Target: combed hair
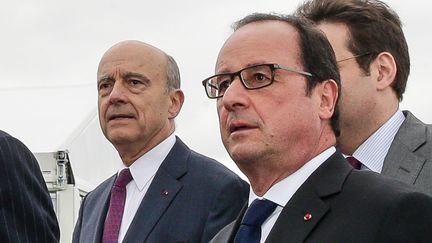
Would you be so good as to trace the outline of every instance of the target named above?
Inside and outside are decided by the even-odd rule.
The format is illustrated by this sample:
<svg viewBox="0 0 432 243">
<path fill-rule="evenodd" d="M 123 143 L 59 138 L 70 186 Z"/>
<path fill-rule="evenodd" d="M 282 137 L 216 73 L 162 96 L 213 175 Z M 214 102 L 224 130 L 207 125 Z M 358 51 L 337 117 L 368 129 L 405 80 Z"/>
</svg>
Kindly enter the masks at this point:
<svg viewBox="0 0 432 243">
<path fill-rule="evenodd" d="M 342 23 L 347 25 L 350 35 L 346 44 L 348 49 L 355 55 L 372 54 L 357 57 L 356 60 L 362 70 L 367 75 L 371 74 L 369 68 L 372 61 L 382 52 L 389 52 L 394 57 L 397 68 L 397 72 L 392 87 L 396 93 L 399 100 L 402 100 L 410 70 L 410 60 L 408 46 L 402 28 L 402 24 L 398 15 L 388 5 L 381 1 L 377 0 L 310 0 L 299 6 L 294 15 L 306 18 L 318 24 L 322 22 L 335 23 Z"/>
<path fill-rule="evenodd" d="M 248 24 L 256 22 L 269 21 L 282 21 L 292 26 L 297 30 L 299 38 L 300 54 L 300 59 L 304 70 L 311 73 L 313 77 L 306 76 L 307 80 L 306 91 L 307 95 L 310 95 L 313 89 L 317 84 L 330 79 L 334 80 L 338 86 L 338 91 L 340 95 L 340 78 L 334 52 L 330 44 L 324 34 L 319 30 L 315 26 L 305 19 L 290 15 L 285 15 L 273 13 L 253 13 L 236 22 L 232 26 L 234 31 L 235 31 Z M 336 136 L 339 136 L 340 132 L 339 125 L 339 111 L 337 103 L 331 120 L 331 124 Z"/>
</svg>

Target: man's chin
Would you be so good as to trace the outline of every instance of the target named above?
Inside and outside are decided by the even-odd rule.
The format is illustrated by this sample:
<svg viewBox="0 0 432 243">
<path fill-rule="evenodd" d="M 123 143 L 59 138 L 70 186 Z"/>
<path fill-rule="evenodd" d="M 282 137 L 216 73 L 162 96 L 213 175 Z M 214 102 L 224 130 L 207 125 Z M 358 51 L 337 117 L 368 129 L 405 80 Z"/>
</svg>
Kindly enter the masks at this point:
<svg viewBox="0 0 432 243">
<path fill-rule="evenodd" d="M 113 144 L 115 145 L 118 144 L 118 145 L 130 143 L 133 140 L 131 135 L 127 133 L 123 132 L 109 132 L 107 135 L 108 140 Z"/>
<path fill-rule="evenodd" d="M 235 163 L 247 163 L 251 161 L 252 159 L 253 161 L 256 155 L 257 157 L 260 153 L 256 150 L 249 146 L 233 146 L 228 150 L 231 157 Z"/>
</svg>

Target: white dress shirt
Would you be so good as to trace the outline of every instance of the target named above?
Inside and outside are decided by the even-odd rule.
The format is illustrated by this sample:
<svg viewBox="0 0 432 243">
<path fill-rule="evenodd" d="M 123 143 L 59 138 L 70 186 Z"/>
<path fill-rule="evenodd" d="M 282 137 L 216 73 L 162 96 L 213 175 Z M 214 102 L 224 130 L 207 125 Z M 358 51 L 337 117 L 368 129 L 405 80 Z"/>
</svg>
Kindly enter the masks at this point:
<svg viewBox="0 0 432 243">
<path fill-rule="evenodd" d="M 401 110 L 397 110 L 393 116 L 375 132 L 364 142 L 356 149 L 352 156 L 361 162 L 362 164 L 361 170 L 370 170 L 381 174 L 385 158 L 392 143 L 397 132 L 404 121 L 405 117 Z"/>
<path fill-rule="evenodd" d="M 143 155 L 132 164 L 129 168 L 133 179 L 126 187 L 126 198 L 118 242 L 122 242 L 143 198 L 147 191 L 155 175 L 161 164 L 168 154 L 176 142 L 175 134 L 171 134 L 171 135 L 155 147 Z M 123 166 L 118 173 L 127 167 Z"/>
<path fill-rule="evenodd" d="M 273 202 L 278 205 L 273 213 L 264 222 L 261 227 L 262 233 L 260 242 L 264 243 L 281 212 L 284 207 L 299 188 L 314 171 L 323 163 L 336 151 L 335 147 L 330 147 L 314 158 L 309 161 L 298 170 L 289 176 L 274 185 L 261 197 L 257 196 L 250 187 L 249 205 L 256 199 L 262 199 L 264 198 Z"/>
</svg>

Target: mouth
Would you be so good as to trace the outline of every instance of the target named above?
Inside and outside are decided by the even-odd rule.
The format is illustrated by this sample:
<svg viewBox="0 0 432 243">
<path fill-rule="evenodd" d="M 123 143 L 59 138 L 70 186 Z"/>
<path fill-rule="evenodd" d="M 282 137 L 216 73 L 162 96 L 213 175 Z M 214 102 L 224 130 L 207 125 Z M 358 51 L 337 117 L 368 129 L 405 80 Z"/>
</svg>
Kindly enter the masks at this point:
<svg viewBox="0 0 432 243">
<path fill-rule="evenodd" d="M 113 114 L 108 116 L 108 121 L 119 120 L 127 119 L 131 119 L 136 118 L 133 115 L 129 114 Z"/>
<path fill-rule="evenodd" d="M 229 126 L 229 133 L 232 133 L 244 131 L 257 128 L 257 126 L 255 125 L 249 124 L 245 122 L 232 122 Z"/>
</svg>

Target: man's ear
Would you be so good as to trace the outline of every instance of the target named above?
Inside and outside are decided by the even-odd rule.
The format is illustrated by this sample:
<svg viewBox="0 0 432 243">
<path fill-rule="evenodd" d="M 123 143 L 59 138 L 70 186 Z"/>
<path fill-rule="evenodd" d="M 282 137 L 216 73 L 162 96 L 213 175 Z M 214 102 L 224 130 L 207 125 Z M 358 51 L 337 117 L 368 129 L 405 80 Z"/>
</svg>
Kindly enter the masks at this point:
<svg viewBox="0 0 432 243">
<path fill-rule="evenodd" d="M 326 120 L 331 119 L 335 109 L 337 100 L 339 94 L 338 91 L 338 86 L 337 84 L 334 80 L 331 79 L 323 81 L 320 85 L 320 98 L 319 115 L 321 119 Z"/>
<path fill-rule="evenodd" d="M 392 54 L 388 52 L 382 52 L 377 56 L 372 65 L 376 65 L 377 71 L 378 71 L 377 84 L 377 90 L 381 91 L 391 86 L 392 86 L 393 83 L 395 79 L 397 71 L 397 68 L 395 60 Z"/>
<path fill-rule="evenodd" d="M 179 113 L 181 109 L 184 102 L 184 94 L 181 89 L 177 89 L 170 91 L 170 97 L 171 103 L 168 111 L 169 113 L 169 117 L 170 119 L 174 119 Z"/>
</svg>

